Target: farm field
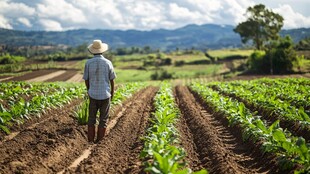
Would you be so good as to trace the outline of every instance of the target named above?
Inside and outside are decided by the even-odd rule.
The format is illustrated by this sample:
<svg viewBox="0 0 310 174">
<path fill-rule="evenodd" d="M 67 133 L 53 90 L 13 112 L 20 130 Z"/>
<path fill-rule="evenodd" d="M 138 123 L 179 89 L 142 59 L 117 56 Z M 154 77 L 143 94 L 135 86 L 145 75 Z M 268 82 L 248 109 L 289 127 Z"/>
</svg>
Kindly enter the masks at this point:
<svg viewBox="0 0 310 174">
<path fill-rule="evenodd" d="M 78 120 L 75 114 L 78 106 L 82 103 L 85 90 L 83 84 L 57 83 L 5 82 L 1 84 L 1 113 L 0 125 L 2 129 L 0 135 L 0 173 L 139 173 L 161 171 L 183 171 L 189 173 L 205 169 L 210 173 L 290 173 L 294 171 L 298 171 L 306 173 L 310 171 L 309 118 L 309 91 L 310 80 L 306 78 L 280 78 L 270 79 L 265 78 L 248 81 L 211 82 L 194 82 L 189 85 L 173 86 L 168 82 L 153 86 L 145 84 L 125 84 L 117 86 L 117 96 L 112 103 L 112 109 L 106 137 L 100 144 L 88 144 L 87 139 L 87 126 L 78 124 Z M 42 108 L 32 109 L 34 98 L 41 90 L 45 89 L 43 94 L 50 99 L 46 101 L 46 107 Z M 265 99 L 263 103 L 258 100 L 252 100 L 245 90 L 251 90 L 254 98 L 259 98 L 253 94 L 260 94 Z M 12 109 L 22 104 L 20 97 L 27 103 L 27 111 L 21 109 L 13 112 Z M 272 112 L 265 111 L 264 105 L 276 107 Z M 9 120 L 6 113 L 10 113 L 13 118 Z M 65 94 L 65 99 L 60 98 L 61 94 Z M 154 142 L 166 142 L 158 145 Z M 174 163 L 165 163 L 169 159 Z M 63 91 L 59 95 L 56 91 Z M 161 141 L 155 140 L 157 136 Z M 257 109 L 256 103 L 260 105 Z M 8 131 L 2 127 L 6 126 Z"/>
</svg>

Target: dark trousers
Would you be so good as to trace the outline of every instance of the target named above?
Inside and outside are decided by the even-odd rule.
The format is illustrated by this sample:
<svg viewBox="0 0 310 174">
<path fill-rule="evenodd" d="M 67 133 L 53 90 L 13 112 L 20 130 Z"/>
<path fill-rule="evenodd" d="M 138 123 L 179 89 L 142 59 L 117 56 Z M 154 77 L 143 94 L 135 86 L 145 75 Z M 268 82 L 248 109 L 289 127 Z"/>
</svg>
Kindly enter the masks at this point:
<svg viewBox="0 0 310 174">
<path fill-rule="evenodd" d="M 89 108 L 89 112 L 88 125 L 92 126 L 96 124 L 96 116 L 99 109 L 100 116 L 99 119 L 99 127 L 104 128 L 106 129 L 109 116 L 110 102 L 110 98 L 103 100 L 98 100 L 90 98 L 89 97 L 90 101 Z"/>
</svg>

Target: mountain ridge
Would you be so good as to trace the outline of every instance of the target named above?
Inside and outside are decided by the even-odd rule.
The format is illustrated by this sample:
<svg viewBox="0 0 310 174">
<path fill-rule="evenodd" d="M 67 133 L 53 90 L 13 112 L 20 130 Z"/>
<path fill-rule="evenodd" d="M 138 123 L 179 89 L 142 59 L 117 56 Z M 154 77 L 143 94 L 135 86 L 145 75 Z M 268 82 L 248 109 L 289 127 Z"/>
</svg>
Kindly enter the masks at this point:
<svg viewBox="0 0 310 174">
<path fill-rule="evenodd" d="M 200 49 L 215 49 L 237 47 L 241 47 L 242 45 L 241 40 L 239 35 L 233 31 L 234 26 L 230 25 L 202 24 L 204 25 L 191 24 L 183 27 L 172 30 L 164 29 L 159 29 L 146 31 L 142 31 L 133 29 L 129 30 L 115 30 L 97 29 L 93 30 L 89 29 L 82 29 L 62 31 L 26 31 L 3 29 L 0 28 L 0 44 L 19 46 L 54 45 L 60 45 L 77 46 L 83 44 L 87 44 L 91 43 L 93 39 L 100 39 L 109 44 L 111 48 L 126 47 L 138 46 L 137 47 L 149 46 L 156 49 L 166 50 L 170 50 L 178 48 L 183 49 L 193 48 Z M 281 36 L 290 35 L 293 39 L 295 43 L 306 37 L 310 37 L 310 28 L 300 28 L 296 29 L 282 30 L 280 33 Z"/>
</svg>

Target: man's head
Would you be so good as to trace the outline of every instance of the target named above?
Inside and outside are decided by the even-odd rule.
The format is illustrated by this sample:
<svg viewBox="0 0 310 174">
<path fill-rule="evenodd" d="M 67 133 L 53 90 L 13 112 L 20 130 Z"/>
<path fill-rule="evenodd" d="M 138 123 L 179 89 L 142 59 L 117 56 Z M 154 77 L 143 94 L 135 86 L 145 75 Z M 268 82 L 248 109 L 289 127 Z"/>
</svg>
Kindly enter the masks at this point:
<svg viewBox="0 0 310 174">
<path fill-rule="evenodd" d="M 94 40 L 93 43 L 88 46 L 88 49 L 90 53 L 95 54 L 93 55 L 102 54 L 104 52 L 108 50 L 108 45 L 106 43 L 102 43 L 102 41 L 100 40 Z"/>
</svg>

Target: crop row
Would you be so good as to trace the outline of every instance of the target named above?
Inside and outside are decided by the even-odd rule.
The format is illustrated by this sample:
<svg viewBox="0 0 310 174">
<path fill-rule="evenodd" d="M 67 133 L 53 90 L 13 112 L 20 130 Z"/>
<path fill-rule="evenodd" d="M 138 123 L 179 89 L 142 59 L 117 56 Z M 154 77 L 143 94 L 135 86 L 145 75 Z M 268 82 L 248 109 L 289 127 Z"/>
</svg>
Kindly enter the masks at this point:
<svg viewBox="0 0 310 174">
<path fill-rule="evenodd" d="M 173 94 L 171 88 L 172 87 L 165 82 L 161 87 L 159 91 L 156 95 L 154 100 L 155 104 L 155 113 L 153 113 L 153 117 L 151 120 L 152 125 L 147 129 L 147 134 L 144 138 L 144 148 L 141 153 L 141 157 L 145 160 L 145 171 L 148 173 L 170 173 L 183 174 L 192 173 L 190 169 L 185 167 L 184 159 L 185 153 L 183 149 L 177 146 L 178 142 L 179 144 L 177 130 L 175 126 L 176 123 L 180 114 L 180 113 L 174 101 Z M 207 173 L 205 169 L 194 173 Z"/>
<path fill-rule="evenodd" d="M 295 137 L 290 134 L 282 129 L 279 125 L 279 121 L 276 121 L 269 126 L 265 122 L 261 120 L 259 116 L 247 109 L 244 104 L 233 99 L 222 95 L 203 84 L 195 83 L 190 86 L 190 88 L 201 96 L 207 104 L 207 105 L 211 107 L 213 111 L 224 116 L 228 119 L 230 126 L 237 126 L 241 127 L 243 133 L 243 137 L 244 141 L 251 140 L 258 143 L 262 142 L 261 145 L 263 153 L 274 153 L 277 157 L 279 166 L 284 170 L 290 170 L 295 169 L 297 173 L 306 173 L 310 171 L 310 144 L 307 144 L 304 138 L 300 137 Z"/>
<path fill-rule="evenodd" d="M 263 84 L 251 84 L 248 82 L 242 82 L 222 83 L 217 82 L 207 85 L 227 95 L 235 97 L 246 103 L 248 105 L 252 106 L 258 110 L 261 110 L 267 115 L 275 116 L 277 118 L 281 118 L 282 120 L 286 120 L 295 122 L 299 125 L 302 125 L 302 129 L 309 130 L 310 120 L 307 109 L 306 111 L 303 106 L 298 107 L 291 104 L 294 101 L 282 100 L 278 95 L 285 96 L 285 98 L 289 98 L 288 96 L 294 96 L 305 97 L 299 94 L 296 94 L 294 88 L 290 88 L 290 90 L 285 90 L 286 94 L 278 92 L 279 91 L 286 88 L 279 89 L 281 88 L 271 88 Z M 302 103 L 302 102 L 306 103 L 305 106 L 310 105 L 305 100 L 301 99 L 299 100 L 293 100 L 298 103 Z"/>
<path fill-rule="evenodd" d="M 35 91 L 28 101 L 24 99 L 25 98 L 20 97 L 15 100 L 17 101 L 6 103 L 10 106 L 5 107 L 0 103 L 0 129 L 9 134 L 9 130 L 7 126 L 12 124 L 13 122 L 22 123 L 24 119 L 28 119 L 32 116 L 37 116 L 39 117 L 41 113 L 46 111 L 51 108 L 61 107 L 63 105 L 70 102 L 73 98 L 81 98 L 84 94 L 84 86 L 80 85 L 64 85 L 53 83 L 55 84 L 27 84 L 23 82 L 27 87 L 26 91 L 34 90 Z M 39 89 L 43 89 L 38 93 Z"/>
<path fill-rule="evenodd" d="M 18 101 L 21 98 L 27 98 L 31 97 L 35 95 L 41 95 L 41 93 L 45 93 L 45 94 L 60 90 L 61 86 L 56 84 L 51 83 L 45 84 L 41 83 L 37 83 L 33 84 L 25 82 L 10 82 L 6 83 L 0 83 L 0 103 L 4 103 L 5 102 L 11 105 Z"/>
<path fill-rule="evenodd" d="M 245 90 L 250 90 L 256 93 L 262 93 L 267 96 L 274 97 L 274 98 L 282 100 L 291 104 L 297 107 L 302 107 L 309 111 L 310 107 L 310 86 L 306 82 L 310 83 L 308 79 L 299 79 L 293 78 L 295 79 L 287 79 L 283 80 L 275 79 L 262 79 L 250 81 L 240 81 L 230 82 L 231 85 L 238 86 L 242 86 Z"/>
</svg>

